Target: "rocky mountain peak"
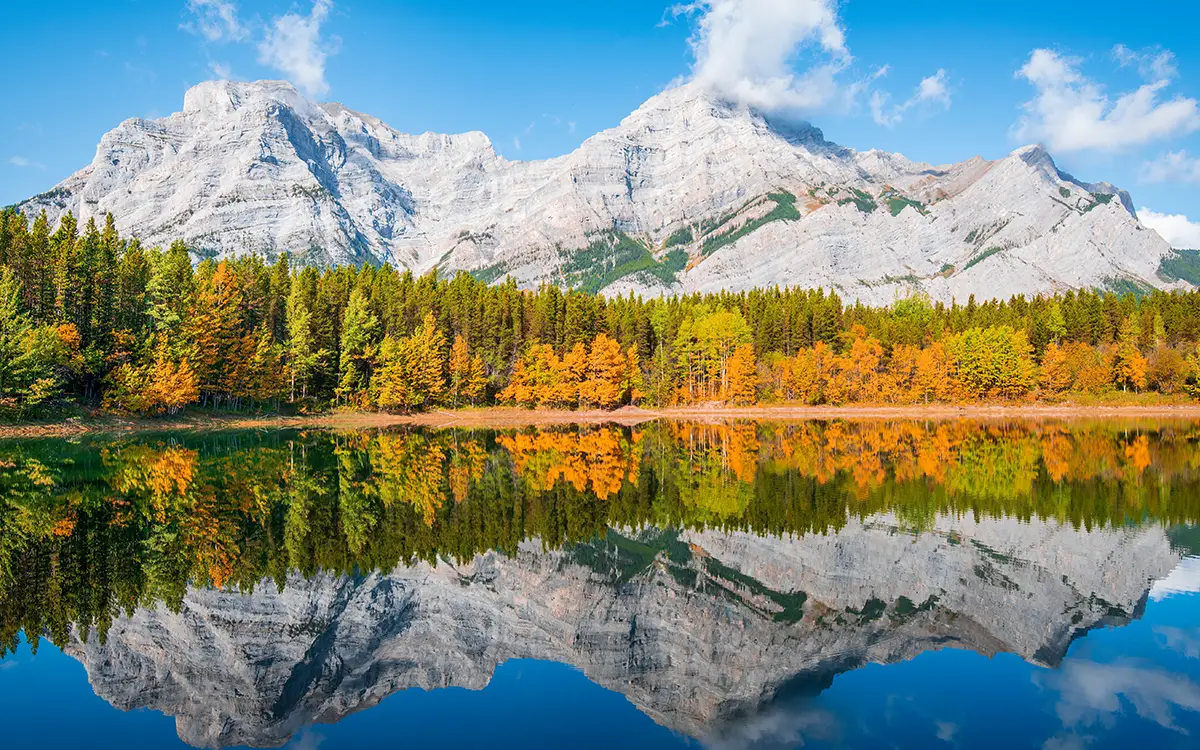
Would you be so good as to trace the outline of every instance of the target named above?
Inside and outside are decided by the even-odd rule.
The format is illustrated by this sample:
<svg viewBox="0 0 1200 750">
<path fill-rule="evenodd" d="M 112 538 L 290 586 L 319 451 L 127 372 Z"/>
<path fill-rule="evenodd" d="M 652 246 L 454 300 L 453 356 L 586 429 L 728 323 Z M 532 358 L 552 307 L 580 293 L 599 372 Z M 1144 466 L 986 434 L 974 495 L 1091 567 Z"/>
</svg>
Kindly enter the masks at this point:
<svg viewBox="0 0 1200 750">
<path fill-rule="evenodd" d="M 122 232 L 153 245 L 184 239 L 199 257 L 285 252 L 320 263 L 388 262 L 421 272 L 467 270 L 494 282 L 510 276 L 526 288 L 549 281 L 606 293 L 660 294 L 775 285 L 822 286 L 849 300 L 885 304 L 916 289 L 943 300 L 1130 284 L 1142 288 L 1170 286 L 1157 271 L 1171 247 L 1137 223 L 1128 194 L 1104 183 L 1087 184 L 1060 173 L 1046 149 L 1030 145 L 995 163 L 975 159 L 938 168 L 879 150 L 860 152 L 830 143 L 819 128 L 731 104 L 692 82 L 657 93 L 615 127 L 590 137 L 575 152 L 547 161 L 511 162 L 499 156 L 483 133 L 410 135 L 337 103 L 314 104 L 284 81 L 202 83 L 187 92 L 182 112 L 156 121 L 128 120 L 103 138 L 92 163 L 52 190 L 20 205 L 28 214 L 45 210 L 53 222 L 70 210 L 83 220 L 112 211 Z M 1128 211 L 1111 211 L 1109 195 L 1117 195 Z"/>
<path fill-rule="evenodd" d="M 261 109 L 273 104 L 287 107 L 305 117 L 315 117 L 320 110 L 318 106 L 298 91 L 291 83 L 284 81 L 267 80 L 252 82 L 242 82 L 222 80 L 204 82 L 194 86 L 185 93 L 182 114 L 204 119 L 216 119 L 228 116 L 244 108 Z"/>
</svg>

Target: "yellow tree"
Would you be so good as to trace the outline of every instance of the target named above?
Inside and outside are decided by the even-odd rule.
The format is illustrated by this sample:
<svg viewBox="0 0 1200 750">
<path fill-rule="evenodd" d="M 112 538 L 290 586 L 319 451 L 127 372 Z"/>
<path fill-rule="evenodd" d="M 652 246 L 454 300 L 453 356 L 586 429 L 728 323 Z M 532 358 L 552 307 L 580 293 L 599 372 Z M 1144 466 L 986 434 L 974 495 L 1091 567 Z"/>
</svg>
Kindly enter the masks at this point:
<svg viewBox="0 0 1200 750">
<path fill-rule="evenodd" d="M 918 353 L 913 389 L 915 398 L 926 403 L 933 401 L 945 402 L 954 400 L 957 395 L 957 385 L 953 361 L 942 342 L 935 342 Z"/>
<path fill-rule="evenodd" d="M 260 404 L 281 398 L 285 391 L 287 378 L 284 370 L 282 349 L 275 343 L 269 330 L 264 326 L 260 330 L 249 370 L 249 396 Z"/>
<path fill-rule="evenodd" d="M 751 405 L 757 402 L 757 391 L 759 383 L 759 376 L 757 370 L 754 346 L 750 343 L 739 345 L 728 361 L 726 401 L 735 405 L 744 406 Z"/>
<path fill-rule="evenodd" d="M 152 410 L 157 413 L 165 412 L 172 415 L 188 405 L 194 403 L 199 399 L 200 391 L 197 378 L 189 362 L 185 359 L 178 362 L 172 361 L 163 351 L 156 360 L 151 371 L 147 392 L 146 401 Z"/>
<path fill-rule="evenodd" d="M 1041 371 L 1041 385 L 1046 395 L 1059 395 L 1069 390 L 1073 384 L 1073 377 L 1067 352 L 1054 343 L 1047 346 L 1042 358 Z"/>
<path fill-rule="evenodd" d="M 555 380 L 553 400 L 557 406 L 575 406 L 581 401 L 581 390 L 587 376 L 588 366 L 588 355 L 586 347 L 581 343 L 577 343 L 571 350 L 567 352 L 558 364 L 557 370 L 558 374 Z"/>
<path fill-rule="evenodd" d="M 451 349 L 448 363 L 449 377 L 449 384 L 448 395 L 452 406 L 458 407 L 461 401 L 466 400 L 466 391 L 471 373 L 471 359 L 466 340 L 461 334 L 457 334 Z"/>
<path fill-rule="evenodd" d="M 408 409 L 413 405 L 414 397 L 409 383 L 408 350 L 407 340 L 399 341 L 388 335 L 383 341 L 379 350 L 378 366 L 371 384 L 376 390 L 375 401 L 378 406 L 384 409 Z"/>
<path fill-rule="evenodd" d="M 1085 343 L 1073 342 L 1063 346 L 1063 352 L 1067 361 L 1067 368 L 1071 375 L 1073 389 L 1082 393 L 1097 394 L 1111 390 L 1113 386 L 1113 351 L 1094 348 Z"/>
<path fill-rule="evenodd" d="M 883 352 L 882 345 L 877 339 L 868 336 L 865 327 L 856 324 L 852 331 L 854 339 L 847 354 L 832 359 L 833 372 L 825 391 L 830 403 L 840 403 L 880 400 L 880 380 Z"/>
<path fill-rule="evenodd" d="M 784 368 L 783 383 L 786 400 L 807 404 L 815 404 L 819 402 L 821 397 L 821 385 L 818 368 L 817 352 L 810 349 L 802 349 L 792 358 L 785 361 Z M 821 342 L 819 346 L 825 346 Z"/>
<path fill-rule="evenodd" d="M 1136 315 L 1130 315 L 1122 324 L 1114 359 L 1113 374 L 1116 384 L 1127 390 L 1131 385 L 1136 391 L 1145 388 L 1147 375 L 1147 359 L 1140 353 L 1139 344 L 1141 333 L 1141 327 Z"/>
<path fill-rule="evenodd" d="M 1015 330 L 1007 326 L 997 326 L 984 329 L 972 328 L 949 339 L 946 347 L 952 359 L 958 379 L 967 395 L 978 399 L 995 398 L 1011 399 L 1025 396 L 1036 383 L 1038 372 L 1026 334 L 1023 330 Z"/>
<path fill-rule="evenodd" d="M 530 406 L 550 404 L 560 391 L 558 380 L 561 376 L 562 370 L 561 363 L 549 344 L 531 344 L 516 364 L 509 384 L 497 397 L 502 401 Z"/>
<path fill-rule="evenodd" d="M 451 349 L 448 366 L 449 372 L 449 389 L 448 396 L 453 406 L 458 407 L 464 400 L 473 404 L 484 396 L 487 381 L 483 363 L 478 356 L 471 357 L 466 340 L 462 335 L 458 334 Z"/>
<path fill-rule="evenodd" d="M 445 398 L 445 347 L 446 341 L 432 313 L 426 313 L 420 328 L 410 339 L 409 351 L 410 387 L 418 401 L 413 405 L 424 409 L 440 402 Z"/>
<path fill-rule="evenodd" d="M 619 406 L 626 388 L 626 358 L 618 342 L 601 332 L 593 341 L 587 363 L 586 378 L 580 388 L 580 399 L 581 403 L 608 409 Z"/>
</svg>

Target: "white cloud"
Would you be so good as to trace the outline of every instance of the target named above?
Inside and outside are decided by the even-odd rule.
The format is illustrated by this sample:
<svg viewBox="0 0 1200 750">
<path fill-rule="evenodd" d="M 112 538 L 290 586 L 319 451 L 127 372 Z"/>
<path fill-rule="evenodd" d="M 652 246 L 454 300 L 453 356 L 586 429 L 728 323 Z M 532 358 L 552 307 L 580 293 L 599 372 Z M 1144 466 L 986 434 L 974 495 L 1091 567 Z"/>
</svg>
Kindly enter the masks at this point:
<svg viewBox="0 0 1200 750">
<path fill-rule="evenodd" d="M 9 158 L 8 163 L 12 166 L 19 168 L 29 168 L 42 170 L 46 169 L 45 165 L 30 159 L 26 157 L 17 155 Z"/>
<path fill-rule="evenodd" d="M 1138 213 L 1141 223 L 1146 227 L 1158 232 L 1174 249 L 1200 249 L 1200 223 L 1191 222 L 1186 215 L 1161 214 L 1142 207 Z M 1200 558 L 1189 558 L 1165 579 L 1156 583 L 1151 592 L 1151 597 L 1157 600 L 1178 593 L 1200 591 Z M 1189 564 L 1192 559 L 1197 562 Z"/>
<path fill-rule="evenodd" d="M 188 0 L 187 9 L 195 18 L 191 21 L 181 24 L 180 28 L 201 36 L 209 42 L 232 41 L 243 41 L 249 37 L 249 29 L 239 21 L 236 4 L 228 0 Z"/>
<path fill-rule="evenodd" d="M 711 750 L 729 750 L 759 747 L 794 747 L 805 746 L 809 740 L 830 740 L 841 734 L 836 716 L 827 710 L 812 705 L 803 699 L 792 699 L 769 704 L 759 710 L 721 727 L 718 734 L 704 739 L 703 745 Z"/>
<path fill-rule="evenodd" d="M 336 53 L 338 44 L 336 39 L 326 41 L 321 39 L 321 27 L 333 8 L 332 0 L 314 0 L 311 14 L 307 16 L 291 13 L 274 19 L 264 39 L 258 44 L 259 62 L 284 72 L 292 82 L 310 96 L 322 96 L 330 91 L 325 76 L 325 67 L 328 56 Z"/>
<path fill-rule="evenodd" d="M 216 61 L 210 61 L 208 65 L 209 70 L 220 80 L 230 80 L 234 78 L 231 66 L 227 63 Z"/>
<path fill-rule="evenodd" d="M 1168 80 L 1175 78 L 1179 73 L 1175 61 L 1175 55 L 1168 50 L 1152 49 L 1141 52 L 1136 52 L 1119 43 L 1114 48 L 1112 52 L 1113 57 L 1122 68 L 1136 67 L 1141 75 L 1149 81 Z"/>
<path fill-rule="evenodd" d="M 872 116 L 876 123 L 884 127 L 893 127 L 902 121 L 906 113 L 915 107 L 927 106 L 931 105 L 948 109 L 951 105 L 951 95 L 948 83 L 948 75 L 945 70 L 939 69 L 936 74 L 922 80 L 910 98 L 899 104 L 892 104 L 891 95 L 886 92 L 877 90 L 872 94 L 869 105 Z M 888 68 L 884 67 L 873 78 L 877 78 L 887 74 Z"/>
<path fill-rule="evenodd" d="M 1181 628 L 1166 626 L 1154 627 L 1155 634 L 1160 637 L 1166 647 L 1183 655 L 1190 659 L 1200 659 L 1200 630 L 1186 630 Z"/>
<path fill-rule="evenodd" d="M 1105 664 L 1068 658 L 1059 670 L 1035 676 L 1035 682 L 1059 693 L 1056 712 L 1065 727 L 1095 724 L 1124 711 L 1126 703 L 1132 706 L 1140 716 L 1173 730 L 1182 731 L 1173 720 L 1175 708 L 1193 712 L 1200 711 L 1200 687 L 1185 677 L 1129 661 Z"/>
<path fill-rule="evenodd" d="M 937 721 L 935 724 L 937 730 L 936 735 L 939 740 L 946 743 L 953 743 L 954 738 L 958 731 L 958 726 L 956 723 L 944 721 Z"/>
<path fill-rule="evenodd" d="M 1171 182 L 1200 182 L 1200 158 L 1193 158 L 1185 151 L 1165 153 L 1154 161 L 1144 163 L 1141 170 L 1140 179 L 1144 182 L 1150 183 Z"/>
<path fill-rule="evenodd" d="M 697 28 L 690 41 L 695 58 L 694 79 L 716 93 L 736 103 L 765 110 L 810 110 L 826 106 L 838 96 L 839 88 L 834 77 L 852 62 L 834 0 L 699 0 L 693 3 L 674 6 L 669 13 L 677 15 L 699 14 Z M 792 66 L 801 54 L 810 54 L 812 63 L 804 73 L 797 73 Z"/>
<path fill-rule="evenodd" d="M 1114 151 L 1200 130 L 1200 107 L 1195 99 L 1178 97 L 1167 100 L 1161 98 L 1175 72 L 1170 53 L 1161 53 L 1150 62 L 1137 62 L 1143 58 L 1123 48 L 1114 55 L 1140 67 L 1151 80 L 1133 91 L 1121 94 L 1114 102 L 1104 92 L 1103 87 L 1082 75 L 1079 70 L 1081 61 L 1046 49 L 1034 50 L 1028 61 L 1015 75 L 1030 82 L 1036 90 L 1036 97 L 1024 105 L 1026 113 L 1015 129 L 1015 135 L 1021 140 L 1038 140 L 1059 151 L 1078 151 L 1083 150 Z"/>
</svg>

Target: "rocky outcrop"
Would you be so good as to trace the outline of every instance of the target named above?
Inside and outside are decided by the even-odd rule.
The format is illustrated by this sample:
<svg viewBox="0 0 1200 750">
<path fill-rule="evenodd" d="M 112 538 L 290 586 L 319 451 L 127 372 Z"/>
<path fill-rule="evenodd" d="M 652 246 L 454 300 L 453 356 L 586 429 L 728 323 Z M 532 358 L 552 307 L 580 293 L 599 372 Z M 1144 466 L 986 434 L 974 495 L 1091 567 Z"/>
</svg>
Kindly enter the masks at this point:
<svg viewBox="0 0 1200 750">
<path fill-rule="evenodd" d="M 489 281 L 511 276 L 528 288 L 547 281 L 612 293 L 739 289 L 773 284 L 833 288 L 849 299 L 887 303 L 915 288 L 945 300 L 1109 286 L 1163 287 L 1179 284 L 1157 274 L 1161 260 L 1172 252 L 1167 243 L 1139 223 L 1127 195 L 1106 184 L 1088 185 L 1058 171 L 1046 150 L 1030 146 L 994 163 L 978 159 L 938 168 L 879 151 L 858 152 L 832 144 L 812 125 L 781 122 L 723 102 L 693 83 L 654 96 L 615 128 L 595 135 L 568 156 L 537 162 L 510 162 L 497 155 L 484 134 L 412 136 L 337 104 L 315 104 L 283 82 L 207 82 L 188 91 L 182 112 L 157 120 L 130 119 L 103 137 L 91 166 L 20 207 L 31 214 L 44 210 L 54 219 L 70 210 L 85 219 L 112 211 L 122 231 L 155 245 L 183 239 L 204 256 L 287 251 L 310 262 L 389 262 L 418 272 L 468 270 Z"/>
<path fill-rule="evenodd" d="M 656 721 L 692 736 L 711 737 L 732 732 L 785 693 L 819 692 L 838 674 L 869 662 L 889 663 L 948 646 L 989 654 L 1006 650 L 1053 667 L 1062 658 L 1072 638 L 1102 624 L 1122 624 L 1138 614 L 1152 580 L 1166 576 L 1180 560 L 1161 528 L 1086 531 L 1050 524 L 942 518 L 925 534 L 908 533 L 892 518 L 878 518 L 829 535 L 777 540 L 744 534 L 628 532 L 573 549 L 548 552 L 528 542 L 514 558 L 485 553 L 466 566 L 421 564 L 356 579 L 328 576 L 290 579 L 281 592 L 269 581 L 251 594 L 192 589 L 179 612 L 145 608 L 113 624 L 105 644 L 75 638 L 67 650 L 86 665 L 95 692 L 122 709 L 148 707 L 177 717 L 179 737 L 196 746 L 279 746 L 308 724 L 334 722 L 406 688 L 485 687 L 497 665 L 514 657 L 552 660 L 579 666 L 593 681 L 622 693 Z"/>
</svg>

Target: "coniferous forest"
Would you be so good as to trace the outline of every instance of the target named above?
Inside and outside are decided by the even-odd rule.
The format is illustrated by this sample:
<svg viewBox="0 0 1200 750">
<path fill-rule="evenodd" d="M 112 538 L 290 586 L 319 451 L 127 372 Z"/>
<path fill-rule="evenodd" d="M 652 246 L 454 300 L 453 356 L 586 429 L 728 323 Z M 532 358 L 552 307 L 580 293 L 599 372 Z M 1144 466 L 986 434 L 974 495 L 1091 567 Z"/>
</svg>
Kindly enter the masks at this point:
<svg viewBox="0 0 1200 750">
<path fill-rule="evenodd" d="M 1120 294 L 1084 290 L 1048 297 L 940 304 L 914 295 L 883 309 L 846 304 L 833 292 L 797 289 L 678 296 L 664 299 L 610 298 L 549 286 L 525 292 L 510 281 L 490 286 L 464 272 L 446 279 L 434 272 L 421 277 L 387 266 L 316 268 L 254 255 L 196 263 L 184 243 L 153 249 L 119 236 L 112 217 L 80 226 L 69 214 L 54 228 L 43 215 L 32 220 L 8 208 L 0 214 L 0 418 L 38 417 L 80 407 L 124 414 L 162 415 L 193 406 L 233 410 L 353 408 L 404 411 L 489 404 L 568 408 L 614 408 L 622 405 L 907 404 L 1126 398 L 1149 392 L 1182 399 L 1200 396 L 1200 292 Z"/>
</svg>

